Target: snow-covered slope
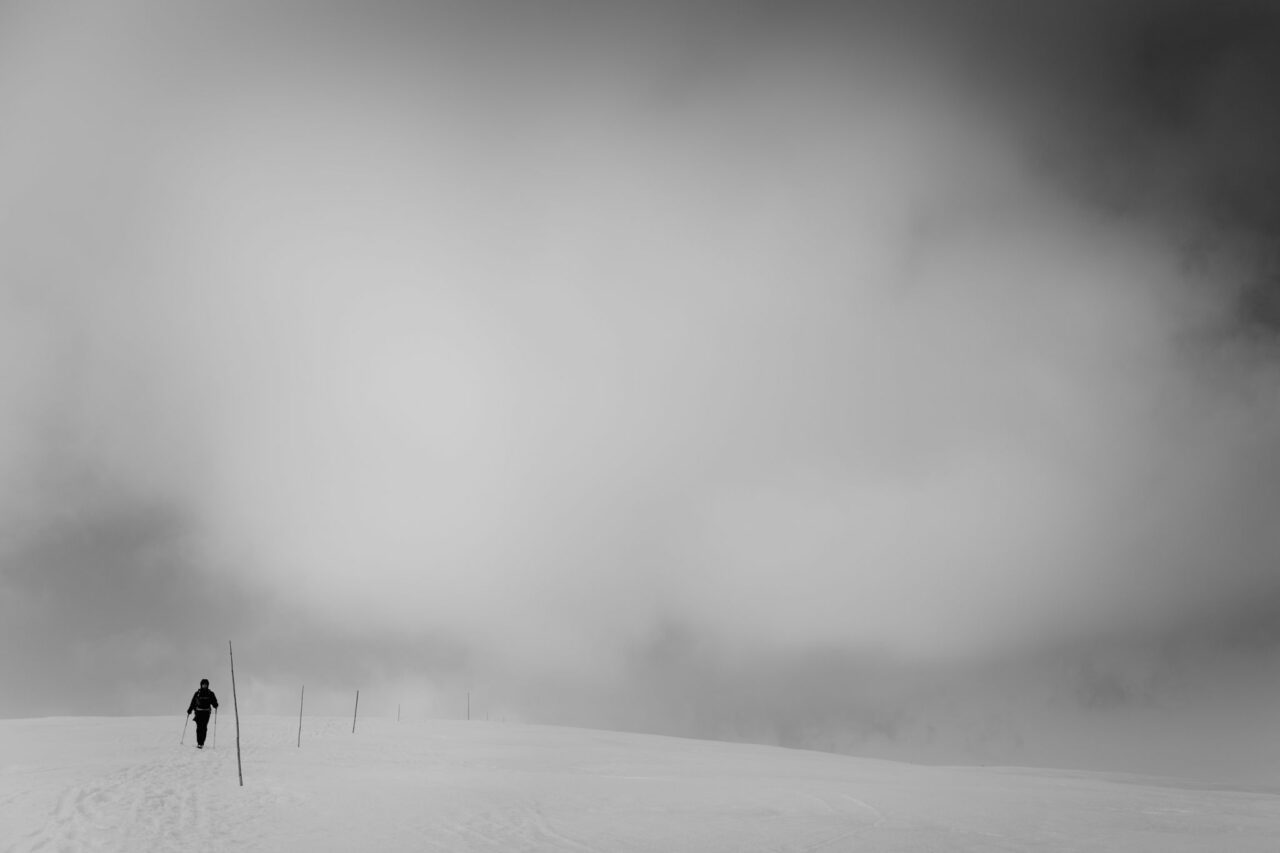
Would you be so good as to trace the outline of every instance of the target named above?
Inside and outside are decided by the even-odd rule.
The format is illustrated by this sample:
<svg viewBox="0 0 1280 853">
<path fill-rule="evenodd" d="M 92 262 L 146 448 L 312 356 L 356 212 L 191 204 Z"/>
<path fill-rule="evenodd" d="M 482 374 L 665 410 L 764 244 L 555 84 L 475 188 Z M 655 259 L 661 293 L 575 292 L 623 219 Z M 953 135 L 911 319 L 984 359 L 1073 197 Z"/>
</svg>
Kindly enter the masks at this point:
<svg viewBox="0 0 1280 853">
<path fill-rule="evenodd" d="M 66 718 L 0 721 L 0 851 L 178 850 L 321 851 L 634 851 L 975 850 L 1275 851 L 1280 837 L 1280 798 L 1270 793 L 1225 791 L 1111 776 L 988 768 L 932 768 L 786 749 L 563 728 L 452 721 L 404 722 L 363 719 L 353 735 L 350 719 L 304 719 L 301 748 L 296 746 L 296 718 L 250 717 L 242 720 L 244 787 L 238 785 L 232 715 L 222 714 L 214 748 L 193 749 L 194 725 L 181 746 L 182 718 Z"/>
</svg>

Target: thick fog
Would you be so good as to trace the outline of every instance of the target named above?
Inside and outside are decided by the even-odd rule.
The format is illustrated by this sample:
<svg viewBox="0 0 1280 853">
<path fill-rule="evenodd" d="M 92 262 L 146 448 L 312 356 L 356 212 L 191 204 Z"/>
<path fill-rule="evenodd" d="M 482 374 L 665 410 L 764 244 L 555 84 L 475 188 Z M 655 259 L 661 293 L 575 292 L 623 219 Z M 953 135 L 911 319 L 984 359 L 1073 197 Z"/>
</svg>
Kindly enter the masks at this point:
<svg viewBox="0 0 1280 853">
<path fill-rule="evenodd" d="M 801 5 L 448 4 L 407 7 L 0 7 L 0 646 L 1 714 L 180 712 L 200 676 L 227 688 L 226 639 L 235 639 L 250 704 L 284 711 L 303 680 L 338 703 L 357 687 L 420 714 L 460 714 L 469 687 L 478 712 L 946 761 L 997 761 L 1266 775 L 1280 756 L 1258 751 L 1280 696 L 1280 388 L 1278 23 L 1265 4 L 1084 3 L 1053 10 L 996 3 Z"/>
</svg>

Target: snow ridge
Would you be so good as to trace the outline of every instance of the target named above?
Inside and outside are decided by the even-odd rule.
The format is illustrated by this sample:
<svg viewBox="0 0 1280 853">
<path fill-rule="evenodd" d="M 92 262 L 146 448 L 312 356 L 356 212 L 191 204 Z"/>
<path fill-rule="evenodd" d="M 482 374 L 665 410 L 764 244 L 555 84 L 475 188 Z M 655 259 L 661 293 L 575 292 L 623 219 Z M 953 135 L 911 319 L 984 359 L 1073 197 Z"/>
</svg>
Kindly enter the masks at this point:
<svg viewBox="0 0 1280 853">
<path fill-rule="evenodd" d="M 564 728 L 447 721 L 395 722 L 369 718 L 353 736 L 348 718 L 307 718 L 303 748 L 295 747 L 297 717 L 243 718 L 244 788 L 238 787 L 233 733 L 224 724 L 218 748 L 178 745 L 182 718 L 67 718 L 0 721 L 0 853 L 206 850 L 413 851 L 826 851 L 865 849 L 902 853 L 925 850 L 1273 851 L 1280 832 L 1280 798 L 1273 794 L 1160 785 L 1087 774 L 919 766 L 778 748 Z"/>
</svg>

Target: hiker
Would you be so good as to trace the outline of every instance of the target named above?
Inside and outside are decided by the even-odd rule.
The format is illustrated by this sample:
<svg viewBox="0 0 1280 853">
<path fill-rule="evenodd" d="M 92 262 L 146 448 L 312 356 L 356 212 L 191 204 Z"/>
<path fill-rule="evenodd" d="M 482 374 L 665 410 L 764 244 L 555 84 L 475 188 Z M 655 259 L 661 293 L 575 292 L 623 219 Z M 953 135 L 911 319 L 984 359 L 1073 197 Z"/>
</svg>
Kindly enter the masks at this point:
<svg viewBox="0 0 1280 853">
<path fill-rule="evenodd" d="M 203 748 L 206 736 L 211 710 L 218 708 L 218 701 L 215 694 L 209 689 L 209 680 L 206 678 L 201 680 L 200 687 L 193 695 L 187 711 L 189 717 L 194 710 L 196 725 L 197 748 Z"/>
</svg>

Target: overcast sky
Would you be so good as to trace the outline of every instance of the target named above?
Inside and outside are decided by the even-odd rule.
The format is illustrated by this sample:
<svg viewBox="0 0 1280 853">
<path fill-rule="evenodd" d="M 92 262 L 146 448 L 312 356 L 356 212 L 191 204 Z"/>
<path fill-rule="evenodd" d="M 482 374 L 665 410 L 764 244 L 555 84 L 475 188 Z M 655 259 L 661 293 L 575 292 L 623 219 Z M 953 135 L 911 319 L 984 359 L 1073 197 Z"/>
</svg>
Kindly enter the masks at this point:
<svg viewBox="0 0 1280 853">
<path fill-rule="evenodd" d="M 463 714 L 468 686 L 477 714 L 755 740 L 930 761 L 1040 763 L 1280 780 L 1280 57 L 1280 20 L 1267 3 L 993 3 L 585 3 L 321 4 L 0 5 L 0 716 L 175 713 L 203 675 L 229 693 L 226 640 L 235 640 L 241 707 L 286 712 L 304 681 L 320 712 L 342 713 L 356 687 L 370 713 Z"/>
</svg>

